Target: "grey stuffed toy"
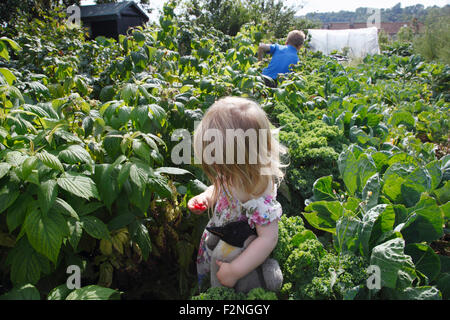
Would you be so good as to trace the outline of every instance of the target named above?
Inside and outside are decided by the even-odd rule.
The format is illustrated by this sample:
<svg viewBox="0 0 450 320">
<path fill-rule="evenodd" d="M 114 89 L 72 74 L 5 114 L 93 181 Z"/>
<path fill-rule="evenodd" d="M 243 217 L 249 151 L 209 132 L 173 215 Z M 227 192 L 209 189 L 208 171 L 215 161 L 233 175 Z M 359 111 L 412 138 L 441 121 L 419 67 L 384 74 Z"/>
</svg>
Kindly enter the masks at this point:
<svg viewBox="0 0 450 320">
<path fill-rule="evenodd" d="M 206 227 L 209 232 L 206 242 L 207 247 L 212 250 L 211 263 L 211 287 L 217 287 L 221 285 L 216 275 L 219 268 L 216 262 L 218 260 L 224 262 L 230 262 L 240 255 L 257 236 L 255 230 L 250 227 L 247 221 L 239 221 L 229 223 L 222 227 Z M 280 290 L 283 280 L 281 269 L 277 261 L 271 258 L 267 258 L 264 263 L 244 277 L 238 280 L 234 288 L 238 292 L 248 293 L 251 289 L 260 287 L 272 291 L 276 292 Z"/>
</svg>

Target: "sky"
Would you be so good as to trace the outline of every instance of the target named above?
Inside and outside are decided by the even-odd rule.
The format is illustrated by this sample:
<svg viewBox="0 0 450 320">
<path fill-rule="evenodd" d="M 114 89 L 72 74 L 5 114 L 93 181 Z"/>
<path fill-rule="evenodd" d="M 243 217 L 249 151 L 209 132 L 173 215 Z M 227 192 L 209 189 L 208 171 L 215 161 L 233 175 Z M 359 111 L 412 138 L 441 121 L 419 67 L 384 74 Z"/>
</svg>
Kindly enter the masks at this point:
<svg viewBox="0 0 450 320">
<path fill-rule="evenodd" d="M 402 8 L 413 5 L 422 4 L 426 7 L 436 5 L 441 7 L 450 4 L 450 0 L 357 0 L 359 1 L 353 0 L 284 0 L 287 5 L 291 5 L 298 8 L 297 15 L 300 16 L 312 12 L 328 12 L 344 10 L 347 11 L 353 11 L 358 7 L 381 8 L 391 8 L 400 2 Z M 157 17 L 159 9 L 161 9 L 165 0 L 150 0 L 151 8 L 155 9 L 151 15 L 152 18 Z M 95 0 L 81 0 L 82 5 L 94 4 Z M 303 9 L 301 6 L 303 3 Z"/>
<path fill-rule="evenodd" d="M 441 7 L 450 4 L 450 0 L 362 0 L 358 1 L 352 0 L 338 0 L 340 1 L 332 0 L 303 0 L 304 7 L 297 12 L 297 15 L 304 15 L 311 12 L 330 12 L 334 11 L 337 12 L 342 10 L 347 11 L 355 11 L 358 7 L 379 8 L 391 8 L 400 2 L 402 8 L 418 4 L 422 4 L 426 7 L 436 5 Z M 287 0 L 287 3 L 298 3 L 298 1 Z"/>
</svg>

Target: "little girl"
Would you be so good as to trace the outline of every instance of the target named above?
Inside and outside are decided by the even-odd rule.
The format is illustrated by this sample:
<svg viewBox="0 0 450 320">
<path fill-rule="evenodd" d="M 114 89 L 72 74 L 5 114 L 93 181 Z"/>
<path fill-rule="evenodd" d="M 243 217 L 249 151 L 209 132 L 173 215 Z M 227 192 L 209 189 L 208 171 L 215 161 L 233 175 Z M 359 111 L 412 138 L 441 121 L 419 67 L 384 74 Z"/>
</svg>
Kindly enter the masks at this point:
<svg viewBox="0 0 450 320">
<path fill-rule="evenodd" d="M 205 210 L 214 208 L 212 216 L 206 227 L 221 226 L 233 221 L 246 220 L 252 228 L 256 228 L 257 237 L 232 263 L 216 262 L 220 266 L 216 276 L 223 286 L 234 287 L 237 281 L 261 265 L 275 248 L 278 240 L 278 220 L 283 212 L 281 206 L 276 200 L 277 185 L 283 177 L 278 153 L 285 152 L 272 135 L 269 121 L 265 113 L 259 105 L 251 100 L 235 97 L 227 97 L 217 101 L 209 108 L 195 131 L 194 138 L 194 151 L 196 158 L 201 160 L 203 170 L 212 184 L 206 191 L 190 199 L 187 206 L 193 213 L 200 214 Z M 197 269 L 200 286 L 210 273 L 211 250 L 207 247 L 205 242 L 209 232 L 205 230 L 201 239 L 197 260 Z M 212 132 L 215 136 L 213 152 L 209 154 L 214 160 L 207 159 Z M 236 141 L 234 137 L 230 138 L 229 132 L 236 133 L 237 140 L 246 136 L 245 143 Z M 225 142 L 221 138 L 225 138 Z"/>
</svg>

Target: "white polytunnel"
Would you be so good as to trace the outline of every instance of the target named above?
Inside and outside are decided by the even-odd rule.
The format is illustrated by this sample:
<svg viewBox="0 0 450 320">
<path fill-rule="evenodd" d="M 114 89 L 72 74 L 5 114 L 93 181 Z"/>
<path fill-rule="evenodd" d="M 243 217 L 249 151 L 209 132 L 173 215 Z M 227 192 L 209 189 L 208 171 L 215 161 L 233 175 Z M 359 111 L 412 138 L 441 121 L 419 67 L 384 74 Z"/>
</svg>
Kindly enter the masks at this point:
<svg viewBox="0 0 450 320">
<path fill-rule="evenodd" d="M 333 50 L 342 51 L 346 46 L 349 50 L 349 55 L 353 57 L 364 57 L 368 54 L 376 54 L 380 53 L 378 41 L 378 31 L 376 27 L 368 27 L 370 28 L 336 30 L 320 29 L 308 29 L 308 33 L 311 35 L 310 46 L 313 51 L 320 51 L 325 54 L 330 54 Z"/>
</svg>

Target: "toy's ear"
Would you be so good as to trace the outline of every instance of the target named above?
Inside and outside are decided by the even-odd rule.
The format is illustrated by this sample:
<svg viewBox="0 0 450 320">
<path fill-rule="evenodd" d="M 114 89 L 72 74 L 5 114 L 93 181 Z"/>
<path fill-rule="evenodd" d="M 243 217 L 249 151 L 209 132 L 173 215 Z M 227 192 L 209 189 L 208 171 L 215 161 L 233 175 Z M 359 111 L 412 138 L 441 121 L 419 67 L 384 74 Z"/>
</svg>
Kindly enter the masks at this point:
<svg viewBox="0 0 450 320">
<path fill-rule="evenodd" d="M 252 235 L 248 237 L 245 241 L 243 247 L 244 249 L 248 247 L 251 242 L 257 237 L 256 235 Z"/>
<path fill-rule="evenodd" d="M 217 244 L 219 241 L 220 240 L 219 237 L 211 233 L 207 236 L 206 240 L 206 244 L 207 246 L 210 250 L 214 250 L 217 245 Z"/>
<path fill-rule="evenodd" d="M 206 230 L 207 230 L 214 235 L 218 236 L 219 238 L 223 238 L 224 234 L 223 231 L 223 227 L 207 227 Z"/>
</svg>

